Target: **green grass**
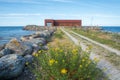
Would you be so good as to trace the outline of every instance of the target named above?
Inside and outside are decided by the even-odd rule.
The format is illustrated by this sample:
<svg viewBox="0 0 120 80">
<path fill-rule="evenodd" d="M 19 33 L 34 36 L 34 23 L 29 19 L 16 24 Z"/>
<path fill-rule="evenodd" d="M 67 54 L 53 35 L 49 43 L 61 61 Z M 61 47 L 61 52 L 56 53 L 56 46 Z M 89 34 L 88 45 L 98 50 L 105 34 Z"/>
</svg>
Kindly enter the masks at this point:
<svg viewBox="0 0 120 80">
<path fill-rule="evenodd" d="M 119 50 L 120 50 L 120 42 L 119 42 L 120 36 L 119 35 L 112 35 L 104 32 L 99 32 L 100 31 L 82 30 L 82 29 L 70 29 L 82 35 L 86 36 L 86 37 L 90 38 L 98 42 L 102 43 L 102 44 L 108 45 Z M 97 36 L 105 35 L 105 36 L 111 37 L 108 39 L 106 37 L 101 38 Z M 115 41 L 117 39 L 117 41 Z M 117 37 L 116 36 L 117 36 Z M 115 40 L 114 39 L 115 39 Z"/>
<path fill-rule="evenodd" d="M 76 46 L 72 43 L 66 38 L 65 38 L 63 33 L 60 32 L 62 31 L 58 31 L 56 32 L 57 36 L 55 34 L 54 36 L 54 40 L 48 44 L 49 48 L 49 50 L 47 51 L 42 51 L 44 50 L 38 51 L 39 52 L 35 55 L 35 59 L 33 63 L 34 68 L 31 68 L 31 69 L 36 76 L 36 80 L 96 80 L 103 79 L 101 80 L 106 80 L 108 79 L 104 77 L 102 72 L 101 70 L 97 68 L 97 64 L 98 60 L 96 57 L 93 62 L 88 58 L 90 57 L 89 53 L 85 52 L 82 51 L 81 48 Z M 62 37 L 64 38 L 60 39 L 62 33 L 63 34 Z"/>
<path fill-rule="evenodd" d="M 56 32 L 55 32 L 54 36 L 55 38 L 59 38 L 59 39 L 63 38 L 64 33 L 60 30 Z"/>
</svg>

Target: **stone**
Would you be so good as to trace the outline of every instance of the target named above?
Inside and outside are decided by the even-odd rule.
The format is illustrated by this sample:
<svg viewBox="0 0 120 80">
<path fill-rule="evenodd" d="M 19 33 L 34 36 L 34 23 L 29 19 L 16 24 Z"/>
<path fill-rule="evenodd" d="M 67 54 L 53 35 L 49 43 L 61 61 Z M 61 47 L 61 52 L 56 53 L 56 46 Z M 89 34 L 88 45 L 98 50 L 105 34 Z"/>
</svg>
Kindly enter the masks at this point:
<svg viewBox="0 0 120 80">
<path fill-rule="evenodd" d="M 24 68 L 25 64 L 25 60 L 21 55 L 15 54 L 10 54 L 5 56 L 4 55 L 1 59 L 0 57 L 0 80 L 2 79 L 2 80 L 6 79 L 10 79 L 11 78 L 16 77 L 21 74 Z"/>
<path fill-rule="evenodd" d="M 26 35 L 28 36 L 22 36 L 21 39 L 22 41 L 26 41 L 29 40 L 31 35 Z"/>
<path fill-rule="evenodd" d="M 0 57 L 10 54 L 12 54 L 13 51 L 7 48 L 6 48 L 0 51 Z"/>
<path fill-rule="evenodd" d="M 48 47 L 49 46 L 45 45 L 41 47 L 41 50 L 48 50 Z"/>
<path fill-rule="evenodd" d="M 0 51 L 5 48 L 5 43 L 4 45 L 0 45 Z"/>
<path fill-rule="evenodd" d="M 46 40 L 43 38 L 37 38 L 33 39 L 27 41 L 37 45 L 45 45 L 46 44 Z"/>
<path fill-rule="evenodd" d="M 6 44 L 5 48 L 8 48 L 14 51 L 15 54 L 19 54 L 25 56 L 23 55 L 30 54 L 31 54 L 33 50 L 32 46 L 27 44 L 27 45 L 21 42 L 20 43 L 17 39 L 13 39 L 7 44 Z"/>
<path fill-rule="evenodd" d="M 27 63 L 32 63 L 33 61 L 33 56 L 31 55 L 27 55 L 25 56 L 24 56 L 26 64 Z"/>
</svg>

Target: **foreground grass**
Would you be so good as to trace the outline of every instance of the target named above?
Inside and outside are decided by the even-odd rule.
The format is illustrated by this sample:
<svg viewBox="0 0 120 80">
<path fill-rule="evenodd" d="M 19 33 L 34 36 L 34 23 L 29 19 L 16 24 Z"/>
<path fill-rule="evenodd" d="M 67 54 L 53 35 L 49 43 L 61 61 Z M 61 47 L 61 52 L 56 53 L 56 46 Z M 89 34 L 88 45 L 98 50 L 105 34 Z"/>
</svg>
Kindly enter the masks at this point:
<svg viewBox="0 0 120 80">
<path fill-rule="evenodd" d="M 89 50 L 96 54 L 100 55 L 103 59 L 105 58 L 107 60 L 111 63 L 113 64 L 111 65 L 114 65 L 119 71 L 120 69 L 120 56 L 114 53 L 104 49 L 104 48 L 101 47 L 92 43 L 91 43 L 88 41 L 79 37 L 72 33 L 69 33 L 81 42 L 81 43 L 85 43 L 83 44 L 89 47 L 90 46 L 92 46 L 91 50 Z"/>
<path fill-rule="evenodd" d="M 36 57 L 34 63 L 33 62 L 34 68 L 32 71 L 35 73 L 36 77 L 37 80 L 97 80 L 101 79 L 106 80 L 103 76 L 103 74 L 101 70 L 100 70 L 96 67 L 97 65 L 98 60 L 96 57 L 92 62 L 89 58 L 89 53 L 84 52 L 78 47 L 72 44 L 64 35 L 61 31 L 57 31 L 55 34 L 53 41 L 48 44 L 49 48 L 49 50 L 47 51 L 42 51 L 44 50 L 38 51 L 38 53 L 34 56 Z M 59 38 L 62 37 L 62 39 Z"/>
<path fill-rule="evenodd" d="M 80 34 L 92 39 L 103 44 L 108 45 L 119 50 L 120 50 L 120 35 L 116 34 L 111 34 L 106 32 L 102 32 L 95 30 L 85 30 L 78 28 L 72 28 L 74 29 L 70 28 L 72 29 L 69 28 L 69 29 L 74 31 Z"/>
</svg>

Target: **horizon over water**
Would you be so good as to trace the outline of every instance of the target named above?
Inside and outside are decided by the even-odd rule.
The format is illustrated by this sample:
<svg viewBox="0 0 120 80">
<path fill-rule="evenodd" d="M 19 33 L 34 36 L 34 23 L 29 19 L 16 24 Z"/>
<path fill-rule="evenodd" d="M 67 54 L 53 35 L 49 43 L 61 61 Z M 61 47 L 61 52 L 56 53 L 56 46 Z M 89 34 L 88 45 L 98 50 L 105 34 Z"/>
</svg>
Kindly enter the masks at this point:
<svg viewBox="0 0 120 80">
<path fill-rule="evenodd" d="M 10 39 L 11 40 L 13 38 L 17 38 L 19 41 L 21 37 L 25 35 L 29 35 L 35 32 L 33 31 L 29 31 L 23 30 L 23 27 L 25 26 L 0 26 L 0 45 L 3 44 L 7 43 L 7 41 L 8 43 Z"/>
<path fill-rule="evenodd" d="M 33 31 L 29 31 L 23 30 L 23 27 L 25 26 L 0 26 L 0 45 L 3 44 L 8 43 L 6 42 L 10 42 L 8 41 L 12 39 L 12 38 L 16 38 L 20 40 L 21 37 L 27 35 L 33 34 L 35 32 Z M 120 33 L 120 26 L 101 26 L 104 31 L 112 32 L 119 33 Z"/>
<path fill-rule="evenodd" d="M 105 31 L 117 33 L 120 33 L 120 26 L 101 26 L 104 32 Z"/>
</svg>

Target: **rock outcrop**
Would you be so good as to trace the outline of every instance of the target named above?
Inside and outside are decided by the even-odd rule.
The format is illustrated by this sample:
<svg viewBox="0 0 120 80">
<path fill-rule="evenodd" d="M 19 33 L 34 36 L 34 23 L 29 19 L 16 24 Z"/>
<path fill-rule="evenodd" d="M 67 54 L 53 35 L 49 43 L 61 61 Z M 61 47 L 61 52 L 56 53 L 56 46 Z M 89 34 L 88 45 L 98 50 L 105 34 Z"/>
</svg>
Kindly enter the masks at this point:
<svg viewBox="0 0 120 80">
<path fill-rule="evenodd" d="M 7 44 L 6 44 L 5 48 L 7 48 L 13 50 L 15 54 L 19 54 L 25 56 L 23 55 L 30 54 L 32 53 L 32 46 L 30 46 L 26 45 L 21 42 L 20 42 L 15 38 L 13 39 Z"/>
<path fill-rule="evenodd" d="M 21 40 L 17 40 L 16 38 L 11 39 L 8 43 L 3 46 L 0 47 L 0 80 L 9 79 L 16 77 L 17 77 L 22 74 L 24 74 L 23 72 L 25 72 L 24 70 L 26 70 L 26 64 L 31 64 L 34 59 L 33 54 L 37 53 L 39 49 L 40 50 L 48 50 L 48 48 L 46 44 L 47 44 L 53 34 L 55 30 L 54 28 L 49 29 L 47 28 L 39 28 L 39 29 L 35 27 L 33 26 L 34 27 L 30 27 L 30 29 L 33 30 L 36 28 L 36 30 L 41 30 L 31 35 L 28 35 L 21 37 Z M 29 27 L 25 28 L 29 30 L 29 28 Z M 27 73 L 25 73 L 25 74 L 26 76 Z"/>
<path fill-rule="evenodd" d="M 8 48 L 6 48 L 0 51 L 0 57 L 7 55 L 12 53 L 13 51 Z"/>
<path fill-rule="evenodd" d="M 21 56 L 17 54 L 10 54 L 5 56 L 4 55 L 1 59 L 0 57 L 0 80 L 3 79 L 1 80 L 12 78 L 17 76 L 21 74 L 23 70 L 25 63 L 25 59 Z"/>
</svg>

